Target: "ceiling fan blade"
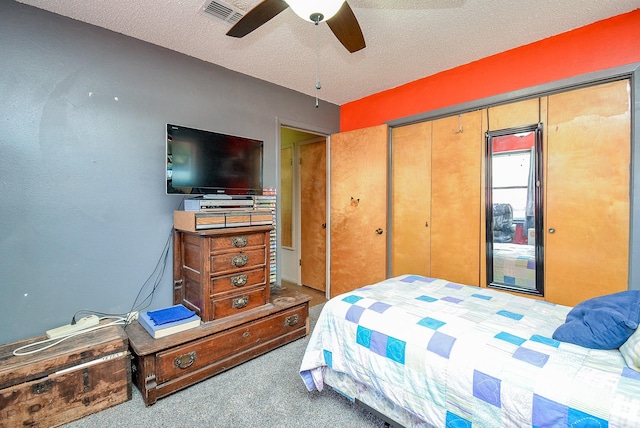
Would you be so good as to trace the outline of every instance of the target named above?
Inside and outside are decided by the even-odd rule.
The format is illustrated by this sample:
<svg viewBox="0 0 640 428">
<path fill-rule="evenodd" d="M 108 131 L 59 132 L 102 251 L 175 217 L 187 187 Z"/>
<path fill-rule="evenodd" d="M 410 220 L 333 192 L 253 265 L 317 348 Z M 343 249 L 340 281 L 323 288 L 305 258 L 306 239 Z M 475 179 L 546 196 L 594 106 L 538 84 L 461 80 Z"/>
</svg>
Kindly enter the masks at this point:
<svg viewBox="0 0 640 428">
<path fill-rule="evenodd" d="M 327 20 L 328 25 L 337 38 L 349 52 L 353 53 L 366 47 L 365 40 L 358 22 L 352 10 L 346 1 L 345 1 L 341 8 L 331 19 Z"/>
<path fill-rule="evenodd" d="M 240 19 L 226 34 L 226 35 L 238 38 L 243 37 L 264 24 L 289 7 L 285 1 L 281 0 L 265 0 L 258 4 Z"/>
</svg>

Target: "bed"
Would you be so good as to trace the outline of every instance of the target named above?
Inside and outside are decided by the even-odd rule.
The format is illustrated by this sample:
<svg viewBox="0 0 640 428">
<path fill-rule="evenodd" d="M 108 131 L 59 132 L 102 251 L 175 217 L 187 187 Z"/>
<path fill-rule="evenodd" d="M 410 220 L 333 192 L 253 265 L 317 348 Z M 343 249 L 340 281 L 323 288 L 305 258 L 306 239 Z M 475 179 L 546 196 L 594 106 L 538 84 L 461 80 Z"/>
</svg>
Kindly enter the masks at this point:
<svg viewBox="0 0 640 428">
<path fill-rule="evenodd" d="M 526 245 L 506 243 L 493 243 L 493 274 L 494 282 L 515 286 L 530 290 L 536 290 L 536 279 L 535 246 L 531 245 Z"/>
<path fill-rule="evenodd" d="M 632 368 L 619 349 L 593 349 L 553 339 L 554 333 L 565 321 L 572 308 L 489 289 L 456 284 L 445 280 L 412 275 L 403 275 L 335 297 L 325 304 L 310 338 L 300 366 L 300 374 L 308 390 L 321 390 L 327 386 L 383 415 L 386 420 L 401 426 L 445 427 L 565 427 L 640 427 L 640 367 Z M 640 333 L 635 332 L 636 342 L 630 345 L 637 354 L 640 347 Z"/>
</svg>

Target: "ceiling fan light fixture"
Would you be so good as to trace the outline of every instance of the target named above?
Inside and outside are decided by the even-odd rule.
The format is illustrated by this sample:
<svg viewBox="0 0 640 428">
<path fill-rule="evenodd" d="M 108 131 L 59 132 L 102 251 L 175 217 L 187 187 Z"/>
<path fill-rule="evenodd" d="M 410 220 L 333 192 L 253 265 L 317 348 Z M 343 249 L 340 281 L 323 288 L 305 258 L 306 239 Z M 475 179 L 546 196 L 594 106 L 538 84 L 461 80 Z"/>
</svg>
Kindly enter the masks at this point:
<svg viewBox="0 0 640 428">
<path fill-rule="evenodd" d="M 340 9 L 345 1 L 346 0 L 287 0 L 287 3 L 292 10 L 301 18 L 310 22 L 315 23 L 328 20 L 336 14 Z"/>
</svg>

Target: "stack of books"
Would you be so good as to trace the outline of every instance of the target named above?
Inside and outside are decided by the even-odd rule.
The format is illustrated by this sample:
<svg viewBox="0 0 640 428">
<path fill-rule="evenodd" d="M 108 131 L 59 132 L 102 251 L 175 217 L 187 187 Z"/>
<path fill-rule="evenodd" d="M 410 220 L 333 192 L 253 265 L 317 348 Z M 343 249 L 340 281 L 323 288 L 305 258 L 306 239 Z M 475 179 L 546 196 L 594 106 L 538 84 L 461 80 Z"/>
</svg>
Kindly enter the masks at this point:
<svg viewBox="0 0 640 428">
<path fill-rule="evenodd" d="M 274 227 L 270 234 L 270 284 L 274 285 L 276 281 L 276 202 L 277 194 L 275 188 L 265 188 L 262 195 L 255 196 L 255 209 L 269 210 L 272 214 L 272 224 Z"/>
<path fill-rule="evenodd" d="M 153 311 L 141 312 L 138 319 L 141 326 L 155 339 L 163 337 L 190 329 L 199 326 L 201 322 L 200 317 L 195 312 L 188 309 L 181 304 Z"/>
</svg>

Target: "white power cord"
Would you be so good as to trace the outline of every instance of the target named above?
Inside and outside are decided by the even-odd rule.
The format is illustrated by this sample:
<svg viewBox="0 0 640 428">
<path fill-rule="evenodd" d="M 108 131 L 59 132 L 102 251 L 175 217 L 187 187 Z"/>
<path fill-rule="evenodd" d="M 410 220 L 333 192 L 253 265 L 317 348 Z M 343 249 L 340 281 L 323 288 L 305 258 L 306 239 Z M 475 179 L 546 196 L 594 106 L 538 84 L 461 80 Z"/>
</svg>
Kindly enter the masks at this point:
<svg viewBox="0 0 640 428">
<path fill-rule="evenodd" d="M 68 334 L 64 336 L 50 339 L 47 339 L 22 346 L 13 351 L 13 356 L 21 356 L 33 354 L 50 348 L 57 345 L 67 339 L 73 337 L 103 328 L 115 325 L 124 325 L 128 318 L 117 318 L 116 320 L 102 325 L 98 325 L 74 332 Z M 33 350 L 22 352 L 24 350 L 40 345 L 46 344 L 49 343 L 48 345 Z"/>
</svg>

